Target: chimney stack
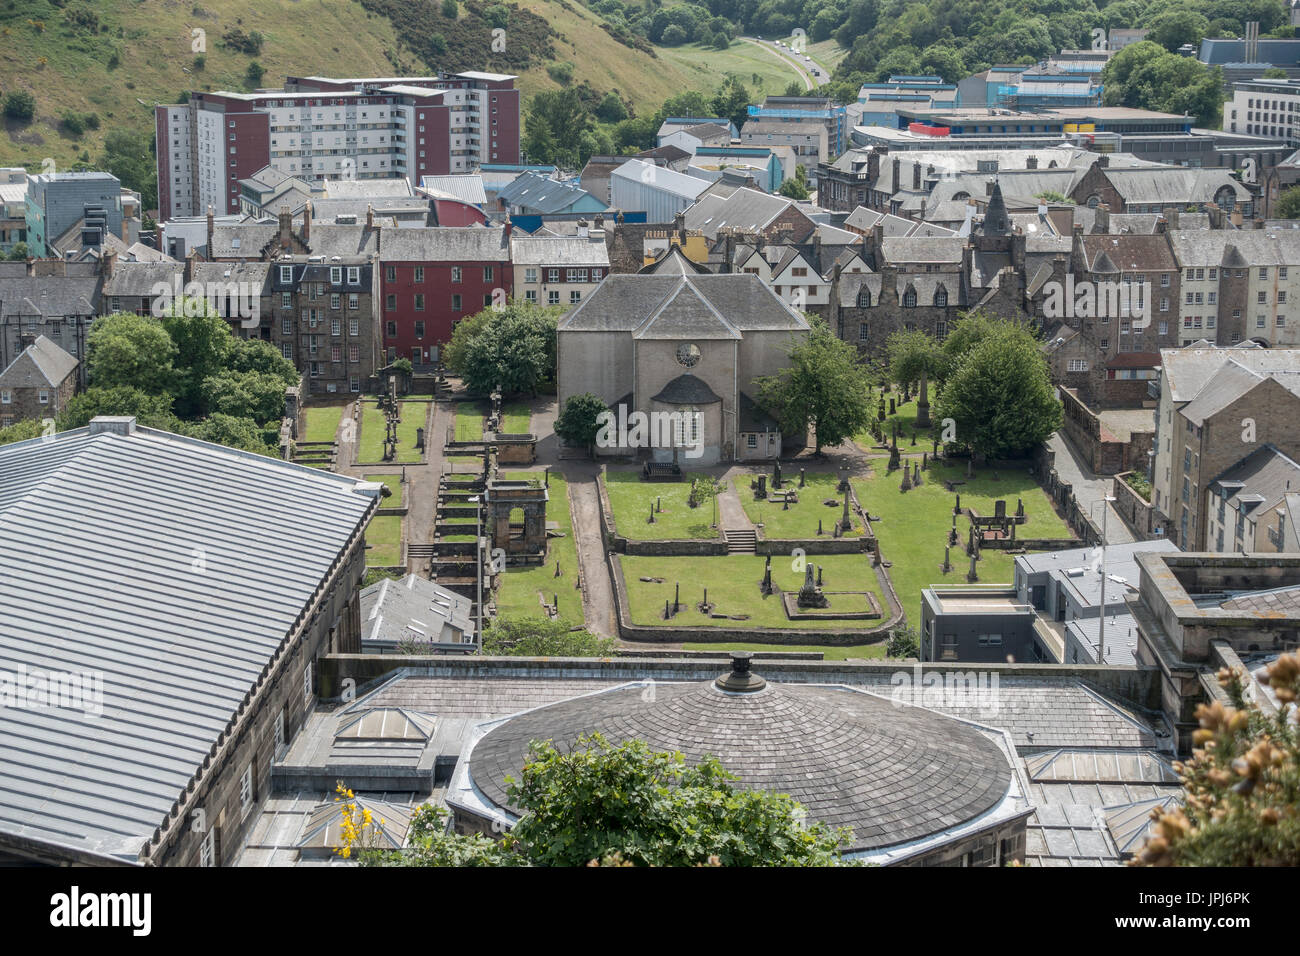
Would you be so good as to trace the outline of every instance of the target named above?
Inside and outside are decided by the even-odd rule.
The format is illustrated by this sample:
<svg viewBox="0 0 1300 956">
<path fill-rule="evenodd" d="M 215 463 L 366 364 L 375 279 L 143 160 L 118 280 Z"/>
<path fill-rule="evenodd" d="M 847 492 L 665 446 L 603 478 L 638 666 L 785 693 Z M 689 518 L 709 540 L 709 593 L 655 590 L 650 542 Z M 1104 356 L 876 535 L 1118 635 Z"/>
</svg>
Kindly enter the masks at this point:
<svg viewBox="0 0 1300 956">
<path fill-rule="evenodd" d="M 313 213 L 311 200 L 307 200 L 304 205 L 303 218 L 303 241 L 310 244 L 310 233 Z"/>
<path fill-rule="evenodd" d="M 214 212 L 213 207 L 209 204 L 207 208 L 206 219 L 207 253 L 207 258 L 212 261 L 213 258 L 214 224 Z"/>
<path fill-rule="evenodd" d="M 366 226 L 367 230 L 372 230 L 374 227 L 374 212 L 372 204 L 368 204 L 366 218 Z"/>
<path fill-rule="evenodd" d="M 292 248 L 291 234 L 292 234 L 291 212 L 287 205 L 282 205 L 278 216 L 279 224 L 279 238 L 281 246 L 287 250 Z"/>
</svg>

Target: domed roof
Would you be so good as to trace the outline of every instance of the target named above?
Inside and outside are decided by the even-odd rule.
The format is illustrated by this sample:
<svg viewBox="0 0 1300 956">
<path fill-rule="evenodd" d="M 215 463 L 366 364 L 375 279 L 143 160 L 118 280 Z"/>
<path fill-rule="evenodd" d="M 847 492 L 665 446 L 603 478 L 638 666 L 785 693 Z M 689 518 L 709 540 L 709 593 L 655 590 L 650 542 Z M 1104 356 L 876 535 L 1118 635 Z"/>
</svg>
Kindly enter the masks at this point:
<svg viewBox="0 0 1300 956">
<path fill-rule="evenodd" d="M 543 706 L 508 719 L 485 735 L 472 750 L 469 771 L 474 784 L 491 803 L 518 816 L 519 809 L 510 805 L 505 777 L 519 778 L 533 740 L 552 740 L 560 750 L 572 749 L 582 733 L 599 732 L 614 745 L 633 739 L 644 741 L 653 751 L 680 751 L 691 765 L 711 754 L 747 788 L 788 793 L 806 808 L 811 819 L 835 827 L 853 828 L 847 851 L 875 850 L 939 834 L 997 807 L 1011 787 L 1011 767 L 1002 750 L 975 727 L 923 708 L 898 705 L 888 699 L 838 686 L 769 683 L 748 673 L 747 659 L 729 675 L 705 683 L 631 685 Z"/>
</svg>

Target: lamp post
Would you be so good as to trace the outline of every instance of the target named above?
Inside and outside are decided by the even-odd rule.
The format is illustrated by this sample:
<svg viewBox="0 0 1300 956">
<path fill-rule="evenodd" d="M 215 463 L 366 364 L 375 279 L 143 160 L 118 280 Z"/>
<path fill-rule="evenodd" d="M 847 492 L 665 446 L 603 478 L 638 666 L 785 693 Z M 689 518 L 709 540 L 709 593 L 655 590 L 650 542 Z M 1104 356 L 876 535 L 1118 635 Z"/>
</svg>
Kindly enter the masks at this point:
<svg viewBox="0 0 1300 956">
<path fill-rule="evenodd" d="M 1104 664 L 1106 601 L 1106 547 L 1107 543 L 1106 530 L 1109 505 L 1117 499 L 1113 496 L 1105 495 L 1101 500 L 1093 503 L 1092 508 L 1099 504 L 1104 505 L 1101 538 L 1101 550 L 1100 573 L 1101 596 L 1099 614 L 1099 625 L 1098 664 Z"/>
</svg>

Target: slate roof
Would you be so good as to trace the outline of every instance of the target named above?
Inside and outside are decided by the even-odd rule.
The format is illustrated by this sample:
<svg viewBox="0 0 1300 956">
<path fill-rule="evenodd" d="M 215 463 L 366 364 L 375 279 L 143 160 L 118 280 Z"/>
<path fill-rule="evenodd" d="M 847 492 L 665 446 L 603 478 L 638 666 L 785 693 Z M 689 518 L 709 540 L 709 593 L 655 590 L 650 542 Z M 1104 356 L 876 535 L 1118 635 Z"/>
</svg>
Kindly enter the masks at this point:
<svg viewBox="0 0 1300 956">
<path fill-rule="evenodd" d="M 685 212 L 685 224 L 688 229 L 698 229 L 712 239 L 723 227 L 752 232 L 762 231 L 793 204 L 793 200 L 747 188 L 739 188 L 724 199 L 713 196 L 704 197 Z"/>
<path fill-rule="evenodd" d="M 159 283 L 164 283 L 170 290 L 179 276 L 183 279 L 184 264 L 176 261 L 162 262 L 119 262 L 114 265 L 112 275 L 105 278 L 102 290 L 103 296 L 116 297 L 137 297 L 144 298 L 153 296 L 153 288 Z"/>
<path fill-rule="evenodd" d="M 431 227 L 388 230 L 383 233 L 381 258 L 383 262 L 500 262 L 510 259 L 505 227 L 471 226 L 467 227 Z"/>
<path fill-rule="evenodd" d="M 1224 348 L 1190 348 L 1161 350 L 1162 384 L 1168 383 L 1172 400 L 1176 403 L 1189 402 L 1196 398 L 1219 374 L 1229 362 L 1260 376 L 1275 376 L 1285 383 L 1300 373 L 1300 349 L 1265 349 L 1236 347 Z"/>
<path fill-rule="evenodd" d="M 609 276 L 559 321 L 559 331 L 636 331 L 672 300 L 673 308 L 665 311 L 663 329 L 680 329 L 683 335 L 694 334 L 693 329 L 708 330 L 721 334 L 726 326 L 742 334 L 747 331 L 770 330 L 807 331 L 807 321 L 782 301 L 757 274 L 660 275 L 614 274 Z"/>
<path fill-rule="evenodd" d="M 1238 202 L 1249 202 L 1252 198 L 1250 191 L 1222 168 L 1167 167 L 1108 168 L 1101 170 L 1125 204 L 1195 204 L 1214 200 L 1216 193 L 1224 186 L 1229 186 Z"/>
<path fill-rule="evenodd" d="M 39 335 L 32 344 L 19 353 L 9 365 L 0 374 L 0 384 L 8 388 L 57 387 L 76 371 L 78 360 L 43 335 Z"/>
<path fill-rule="evenodd" d="M 341 476 L 150 429 L 136 428 L 129 436 L 95 431 L 93 426 L 0 447 L 0 583 L 0 669 L 101 674 L 102 714 L 93 717 L 71 708 L 0 708 L 0 833 L 133 862 L 186 787 L 377 503 L 377 489 Z"/>
<path fill-rule="evenodd" d="M 589 194 L 578 186 L 559 182 L 536 174 L 530 171 L 523 174 L 498 191 L 497 199 L 508 206 L 516 206 L 542 213 L 561 212 L 568 209 L 581 198 Z"/>
<path fill-rule="evenodd" d="M 727 695 L 711 683 L 656 684 L 651 696 L 639 685 L 630 685 L 542 707 L 515 716 L 489 731 L 474 747 L 468 761 L 472 781 L 489 801 L 517 815 L 507 796 L 505 778 L 519 776 L 533 739 L 551 739 L 561 751 L 573 749 L 579 735 L 599 730 L 614 745 L 633 738 L 645 741 L 652 749 L 682 752 L 691 765 L 711 754 L 738 778 L 738 786 L 790 794 L 806 808 L 811 819 L 835 827 L 851 827 L 847 851 L 876 850 L 934 836 L 995 809 L 1011 791 L 1014 776 L 1006 754 L 985 731 L 920 707 L 898 706 L 895 701 L 843 687 L 771 683 L 757 692 Z"/>
<path fill-rule="evenodd" d="M 278 237 L 279 227 L 277 222 L 249 222 L 232 225 L 213 225 L 211 248 L 207 250 L 207 258 L 259 258 L 267 245 Z"/>
<path fill-rule="evenodd" d="M 360 608 L 363 651 L 367 644 L 397 645 L 407 641 L 460 644 L 460 635 L 473 635 L 472 606 L 470 599 L 417 575 L 409 574 L 400 580 L 383 579 L 360 592 Z"/>
<path fill-rule="evenodd" d="M 603 240 L 577 237 L 553 237 L 515 236 L 510 239 L 510 257 L 513 264 L 519 266 L 573 265 L 578 266 L 609 266 L 608 250 Z"/>
<path fill-rule="evenodd" d="M 11 316 L 34 315 L 57 318 L 96 315 L 98 311 L 100 277 L 28 277 L 24 275 L 20 277 L 0 277 L 0 318 Z"/>
<path fill-rule="evenodd" d="M 1101 272 L 1163 271 L 1172 273 L 1179 269 L 1179 264 L 1175 259 L 1164 235 L 1156 234 L 1098 234 L 1082 236 L 1082 244 L 1091 270 Z M 1115 269 L 1101 269 L 1097 263 L 1102 256 L 1107 257 Z"/>
<path fill-rule="evenodd" d="M 455 198 L 475 206 L 486 205 L 487 199 L 482 176 L 477 174 L 462 175 L 441 175 L 425 176 L 421 178 L 421 188 L 439 197 Z"/>
<path fill-rule="evenodd" d="M 1207 267 L 1225 265 L 1240 268 L 1267 266 L 1300 266 L 1300 231 L 1284 229 L 1221 230 L 1182 228 L 1185 219 L 1180 216 L 1180 228 L 1168 230 L 1167 236 L 1178 262 L 1184 268 L 1191 266 Z M 1227 261 L 1232 249 L 1233 261 Z"/>
<path fill-rule="evenodd" d="M 1288 493 L 1300 492 L 1300 464 L 1271 444 L 1264 444 L 1219 474 L 1209 483 L 1209 489 L 1217 495 L 1225 497 L 1227 509 L 1264 514 L 1281 504 Z M 1271 519 L 1261 519 L 1268 523 L 1272 523 Z"/>
</svg>

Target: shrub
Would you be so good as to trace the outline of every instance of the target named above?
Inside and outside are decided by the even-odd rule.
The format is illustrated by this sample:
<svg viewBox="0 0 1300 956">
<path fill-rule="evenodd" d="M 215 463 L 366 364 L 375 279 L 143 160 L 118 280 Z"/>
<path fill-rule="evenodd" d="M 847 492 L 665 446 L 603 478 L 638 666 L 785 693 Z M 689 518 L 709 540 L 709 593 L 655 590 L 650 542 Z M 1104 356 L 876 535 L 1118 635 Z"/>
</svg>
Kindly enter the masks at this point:
<svg viewBox="0 0 1300 956">
<path fill-rule="evenodd" d="M 24 90 L 15 90 L 5 96 L 3 108 L 5 117 L 11 119 L 26 122 L 30 122 L 35 115 L 36 103 L 32 93 Z"/>
</svg>

